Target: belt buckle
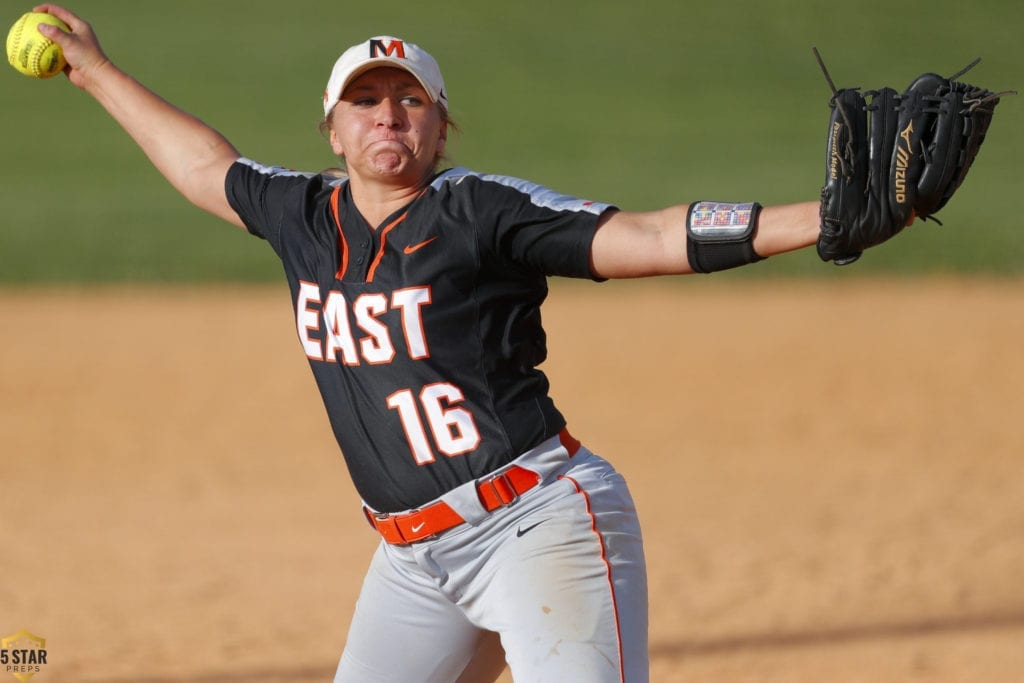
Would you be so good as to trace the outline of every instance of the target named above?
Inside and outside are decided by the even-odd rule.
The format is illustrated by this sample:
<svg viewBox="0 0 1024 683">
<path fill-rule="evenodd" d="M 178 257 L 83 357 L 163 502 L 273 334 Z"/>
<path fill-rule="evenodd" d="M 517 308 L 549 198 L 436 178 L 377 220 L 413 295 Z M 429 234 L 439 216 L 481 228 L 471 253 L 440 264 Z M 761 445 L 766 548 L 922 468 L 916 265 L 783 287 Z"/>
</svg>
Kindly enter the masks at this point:
<svg viewBox="0 0 1024 683">
<path fill-rule="evenodd" d="M 440 535 L 441 532 L 431 532 L 430 534 L 416 538 L 414 541 L 405 540 L 405 544 L 410 545 L 413 543 L 417 543 L 433 539 Z M 410 516 L 422 512 L 424 508 L 414 508 L 402 513 L 401 517 Z M 405 538 L 401 531 L 401 529 L 397 527 L 397 522 L 396 527 L 402 535 L 404 540 Z M 425 520 L 422 524 L 426 524 Z M 416 534 L 420 532 L 412 532 Z"/>
<path fill-rule="evenodd" d="M 405 534 L 399 524 L 399 520 L 416 514 L 422 512 L 422 508 L 414 508 L 398 513 L 374 513 L 374 517 L 383 522 L 390 520 L 394 530 L 401 539 L 401 542 L 392 544 L 395 545 L 406 546 L 436 538 L 440 532 L 433 532 L 424 536 L 419 536 L 414 540 L 407 539 Z"/>
<path fill-rule="evenodd" d="M 367 507 L 368 512 L 375 518 L 381 521 L 385 521 L 389 519 L 394 519 L 396 520 L 407 517 L 422 511 L 422 508 L 410 508 L 410 509 L 395 513 L 370 511 Z"/>
<path fill-rule="evenodd" d="M 392 524 L 397 530 L 397 515 L 385 512 L 378 512 L 364 506 L 364 513 L 366 516 L 372 527 L 377 528 L 379 524 Z"/>
<path fill-rule="evenodd" d="M 514 504 L 519 501 L 520 497 L 518 492 L 510 479 L 507 470 L 486 480 L 486 485 L 490 486 L 500 504 L 500 507 L 506 507 Z M 504 501 L 504 497 L 494 482 L 502 479 L 513 497 L 507 502 Z"/>
</svg>

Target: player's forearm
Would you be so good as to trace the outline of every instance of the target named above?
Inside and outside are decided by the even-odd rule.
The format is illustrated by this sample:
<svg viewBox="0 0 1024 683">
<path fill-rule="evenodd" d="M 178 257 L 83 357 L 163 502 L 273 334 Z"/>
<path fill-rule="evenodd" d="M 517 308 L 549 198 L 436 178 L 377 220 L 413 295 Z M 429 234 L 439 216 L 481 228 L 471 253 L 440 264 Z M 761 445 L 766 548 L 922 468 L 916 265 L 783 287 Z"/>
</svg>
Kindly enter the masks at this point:
<svg viewBox="0 0 1024 683">
<path fill-rule="evenodd" d="M 819 231 L 819 201 L 765 207 L 760 213 L 757 228 L 754 238 L 753 246 L 758 255 L 766 257 L 806 247 L 815 244 Z"/>
<path fill-rule="evenodd" d="M 778 206 L 768 206 L 763 209 L 758 219 L 758 228 L 754 238 L 754 250 L 761 256 L 767 257 L 809 247 L 818 240 L 819 206 L 818 202 L 803 202 L 799 204 L 786 204 Z"/>
<path fill-rule="evenodd" d="M 227 203 L 223 183 L 227 168 L 240 155 L 227 139 L 197 118 L 175 107 L 108 61 L 103 67 L 93 74 L 85 88 L 132 138 L 166 179 L 189 200 L 201 208 L 238 225 L 238 219 Z"/>
</svg>

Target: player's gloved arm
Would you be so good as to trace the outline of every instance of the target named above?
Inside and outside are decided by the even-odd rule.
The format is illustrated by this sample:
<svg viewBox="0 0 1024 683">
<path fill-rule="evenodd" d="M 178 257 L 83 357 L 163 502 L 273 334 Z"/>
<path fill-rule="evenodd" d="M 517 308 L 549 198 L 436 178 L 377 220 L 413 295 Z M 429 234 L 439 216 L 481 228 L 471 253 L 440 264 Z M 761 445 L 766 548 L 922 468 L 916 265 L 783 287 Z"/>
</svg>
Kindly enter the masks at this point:
<svg viewBox="0 0 1024 683">
<path fill-rule="evenodd" d="M 689 206 L 681 205 L 653 212 L 608 212 L 602 218 L 591 248 L 591 266 L 593 275 L 604 278 L 633 278 L 660 275 L 694 273 L 688 254 L 686 226 Z M 763 258 L 816 244 L 819 230 L 819 202 L 806 202 L 793 204 L 764 207 L 754 221 L 752 246 L 756 255 Z"/>
<path fill-rule="evenodd" d="M 193 116 L 173 106 L 114 65 L 104 53 L 90 25 L 65 8 L 47 3 L 35 7 L 34 11 L 50 13 L 63 21 L 73 30 L 69 35 L 56 27 L 44 26 L 41 31 L 62 47 L 68 66 L 65 71 L 71 82 L 94 97 L 137 143 L 156 167 L 178 191 L 197 206 L 240 227 L 242 222 L 228 203 L 224 188 L 224 181 L 228 167 L 241 155 L 222 135 Z"/>
</svg>

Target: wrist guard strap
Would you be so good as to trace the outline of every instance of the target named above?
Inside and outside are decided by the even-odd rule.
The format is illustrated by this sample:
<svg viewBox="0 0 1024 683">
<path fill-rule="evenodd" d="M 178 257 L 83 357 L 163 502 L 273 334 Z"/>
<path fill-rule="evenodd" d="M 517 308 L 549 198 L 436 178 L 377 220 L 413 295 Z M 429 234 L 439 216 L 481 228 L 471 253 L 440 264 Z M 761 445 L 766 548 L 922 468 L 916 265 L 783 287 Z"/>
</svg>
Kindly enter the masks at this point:
<svg viewBox="0 0 1024 683">
<path fill-rule="evenodd" d="M 687 242 L 687 255 L 690 266 L 696 273 L 708 273 L 732 268 L 763 260 L 754 250 L 752 245 L 758 215 L 762 207 L 757 202 L 740 204 L 734 203 L 700 201 L 690 205 L 686 220 Z"/>
</svg>

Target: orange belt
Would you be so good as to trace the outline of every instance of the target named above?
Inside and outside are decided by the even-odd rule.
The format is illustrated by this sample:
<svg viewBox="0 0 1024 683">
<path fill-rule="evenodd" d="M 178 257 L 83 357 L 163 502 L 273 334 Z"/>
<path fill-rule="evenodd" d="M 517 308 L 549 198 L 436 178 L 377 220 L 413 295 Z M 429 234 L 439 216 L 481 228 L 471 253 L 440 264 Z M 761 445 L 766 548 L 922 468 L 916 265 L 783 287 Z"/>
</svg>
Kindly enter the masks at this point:
<svg viewBox="0 0 1024 683">
<path fill-rule="evenodd" d="M 428 539 L 464 523 L 464 519 L 442 500 L 420 509 L 394 514 L 374 512 L 364 506 L 363 511 L 372 527 L 380 533 L 386 542 L 396 545 L 404 545 Z M 542 481 L 539 474 L 514 464 L 498 474 L 479 481 L 475 487 L 483 507 L 489 512 L 516 502 L 519 496 L 537 486 Z M 568 451 L 570 457 L 574 456 L 581 444 L 564 429 L 559 435 L 560 442 Z"/>
</svg>

